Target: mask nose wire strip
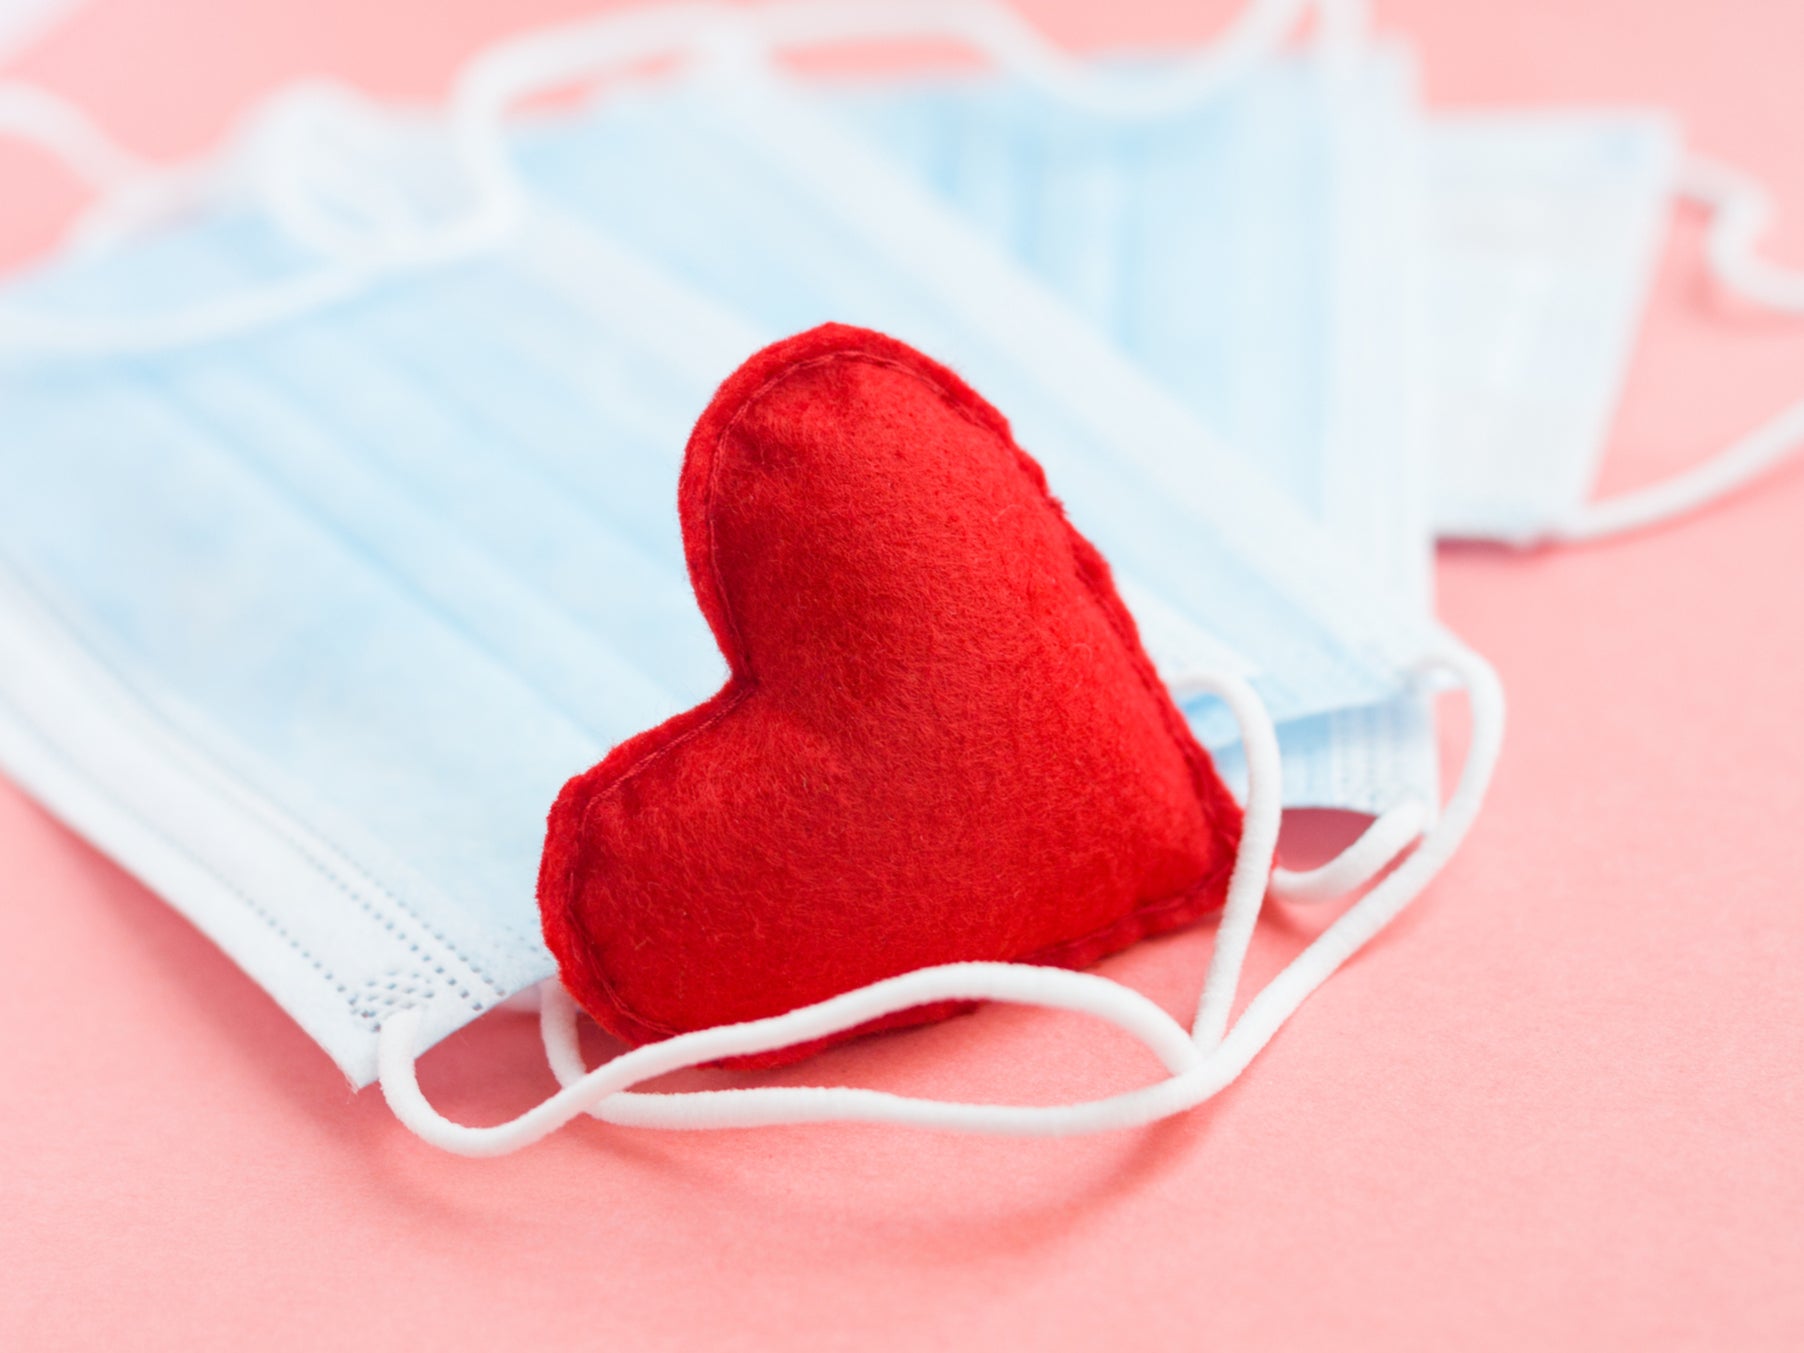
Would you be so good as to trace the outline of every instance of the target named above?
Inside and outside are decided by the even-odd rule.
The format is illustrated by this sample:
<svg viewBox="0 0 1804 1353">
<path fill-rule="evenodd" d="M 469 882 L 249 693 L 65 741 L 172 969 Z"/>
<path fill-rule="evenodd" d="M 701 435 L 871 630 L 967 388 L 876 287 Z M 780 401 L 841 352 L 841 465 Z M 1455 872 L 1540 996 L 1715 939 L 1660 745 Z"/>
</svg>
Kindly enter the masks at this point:
<svg viewBox="0 0 1804 1353">
<path fill-rule="evenodd" d="M 1802 398 L 1698 465 L 1652 485 L 1584 505 L 1549 533 L 1549 540 L 1566 544 L 1587 543 L 1645 529 L 1695 513 L 1760 477 L 1804 446 L 1804 402 Z M 1755 249 L 1773 214 L 1770 196 L 1759 182 L 1741 170 L 1718 161 L 1692 155 L 1680 171 L 1679 192 L 1712 211 L 1704 246 L 1705 263 L 1718 285 L 1749 302 L 1772 310 L 1804 313 L 1804 274 L 1788 271 L 1759 256 Z"/>
<path fill-rule="evenodd" d="M 418 1084 L 414 1058 L 422 1017 L 417 1009 L 400 1010 L 383 1021 L 378 1042 L 379 1081 L 395 1117 L 429 1144 L 465 1156 L 495 1156 L 526 1147 L 607 1100 L 609 1121 L 632 1122 L 633 1105 L 616 1103 L 631 1086 L 678 1070 L 830 1036 L 900 1010 L 941 1001 L 999 1001 L 1042 1006 L 1092 1015 L 1122 1029 L 1151 1049 L 1174 1077 L 1193 1071 L 1203 1058 L 1181 1025 L 1143 995 L 1093 974 L 999 963 L 969 963 L 918 970 L 776 1017 L 699 1031 L 640 1047 L 609 1061 L 515 1119 L 490 1127 L 471 1127 L 446 1119 L 426 1100 Z M 913 1101 L 842 1086 L 811 1090 L 802 1116 L 782 1103 L 761 1113 L 755 1099 L 739 1117 L 741 1125 L 846 1118 L 907 1123 L 946 1110 L 968 1131 L 1008 1131 L 1001 1106 Z M 654 1102 L 653 1118 L 667 1117 L 674 1108 L 678 1120 L 656 1123 L 665 1127 L 711 1127 L 704 1108 L 692 1122 L 683 1121 L 686 1110 L 720 1096 L 756 1096 L 763 1091 L 735 1090 L 697 1096 L 634 1095 L 630 1099 Z M 544 1002 L 543 1020 L 557 1018 L 556 998 Z"/>
</svg>

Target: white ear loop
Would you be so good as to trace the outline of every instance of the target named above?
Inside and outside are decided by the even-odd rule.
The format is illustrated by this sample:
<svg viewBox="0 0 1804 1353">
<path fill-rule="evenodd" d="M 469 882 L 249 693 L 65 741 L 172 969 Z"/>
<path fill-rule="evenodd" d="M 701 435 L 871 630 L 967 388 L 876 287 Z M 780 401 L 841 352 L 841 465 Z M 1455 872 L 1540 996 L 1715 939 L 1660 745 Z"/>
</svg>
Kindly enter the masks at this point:
<svg viewBox="0 0 1804 1353">
<path fill-rule="evenodd" d="M 206 197 L 209 184 L 225 175 L 202 164 L 152 168 L 119 147 L 83 111 L 42 89 L 14 83 L 0 86 L 0 132 L 10 132 L 47 150 L 100 194 L 94 205 L 69 229 L 65 246 L 71 253 L 92 252 Z M 151 317 L 70 317 L 0 307 L 0 354 L 75 355 L 147 352 L 204 342 L 325 306 L 355 293 L 370 280 L 368 270 L 335 267 Z"/>
<path fill-rule="evenodd" d="M 635 1049 L 599 1067 L 514 1120 L 488 1128 L 454 1124 L 434 1110 L 419 1089 L 413 1063 L 420 1013 L 411 1009 L 388 1017 L 380 1030 L 378 1056 L 381 1088 L 397 1119 L 430 1144 L 463 1156 L 503 1155 L 535 1142 L 589 1110 L 610 1121 L 671 1128 L 727 1126 L 720 1109 L 738 1126 L 865 1117 L 894 1122 L 928 1122 L 945 1115 L 977 1132 L 1000 1110 L 995 1106 L 924 1103 L 843 1087 L 823 1087 L 773 1104 L 752 1098 L 765 1090 L 703 1092 L 688 1096 L 628 1095 L 629 1087 L 671 1072 L 830 1036 L 893 1012 L 939 1001 L 997 1001 L 1037 1005 L 1093 1015 L 1119 1027 L 1147 1045 L 1173 1073 L 1193 1067 L 1201 1056 L 1177 1023 L 1144 996 L 1092 974 L 1008 964 L 952 964 L 916 971 L 769 1019 L 699 1031 Z M 558 994 L 544 992 L 542 1018 L 555 1024 L 561 1008 Z"/>
<path fill-rule="evenodd" d="M 0 106 L 0 130 L 16 130 L 60 157 L 108 193 L 77 228 L 78 238 L 114 242 L 132 228 L 206 196 L 237 176 L 261 186 L 265 209 L 295 240 L 323 251 L 327 261 L 292 276 L 153 316 L 92 319 L 0 309 L 0 354 L 81 356 L 152 352 L 214 341 L 319 310 L 355 296 L 394 271 L 434 267 L 502 244 L 517 221 L 522 194 L 509 163 L 496 159 L 502 114 L 541 85 L 517 78 L 531 70 L 558 74 L 554 54 L 577 73 L 595 76 L 656 57 L 706 49 L 710 34 L 728 21 L 729 11 L 712 4 L 672 4 L 622 13 L 586 27 L 582 40 L 557 53 L 537 47 L 531 37 L 502 45 L 468 67 L 472 102 L 453 123 L 454 150 L 472 181 L 472 209 L 433 230 L 388 230 L 366 240 L 304 199 L 306 176 L 323 176 L 319 156 L 332 135 L 346 144 L 377 134 L 371 117 L 360 129 L 356 116 L 370 110 L 355 94 L 322 84 L 302 85 L 275 99 L 265 112 L 288 118 L 287 124 L 234 159 L 140 173 L 128 181 L 99 172 L 115 165 L 109 142 L 85 116 L 43 91 L 17 86 L 12 118 Z M 331 120 L 317 137 L 302 125 L 308 115 Z M 324 172 L 327 187 L 346 179 Z"/>
<path fill-rule="evenodd" d="M 657 1076 L 729 1057 L 782 1048 L 851 1029 L 884 1015 L 941 1000 L 993 1000 L 1070 1010 L 1108 1021 L 1139 1039 L 1176 1076 L 1199 1066 L 1203 1050 L 1170 1016 L 1132 990 L 1091 974 L 1026 964 L 962 963 L 910 972 L 774 1018 L 690 1033 L 636 1049 L 584 1073 L 575 1046 L 574 1008 L 554 982 L 542 989 L 541 1025 L 548 1058 L 565 1089 L 519 1118 L 494 1128 L 471 1128 L 443 1118 L 421 1096 L 413 1068 L 419 1013 L 399 1010 L 380 1029 L 378 1056 L 381 1087 L 398 1119 L 429 1143 L 460 1154 L 499 1154 L 531 1143 L 584 1112 L 616 1123 L 678 1128 L 720 1126 L 723 1113 L 738 1125 L 851 1118 L 1001 1132 L 1014 1113 L 1006 1106 L 919 1101 L 847 1087 L 784 1087 L 785 1094 L 771 1099 L 772 1087 L 675 1095 L 629 1094 L 630 1086 Z M 1217 947 L 1205 986 L 1204 1003 L 1231 1004 L 1246 946 L 1266 885 L 1281 809 L 1276 734 L 1257 694 L 1240 678 L 1224 678 L 1214 686 L 1239 722 L 1247 747 L 1249 794 L 1239 851 L 1230 877 Z"/>
<path fill-rule="evenodd" d="M 542 992 L 541 1029 L 549 1063 L 565 1088 L 520 1118 L 492 1127 L 471 1127 L 446 1120 L 420 1094 L 413 1061 L 421 1016 L 410 1009 L 391 1016 L 379 1031 L 382 1091 L 399 1119 L 427 1142 L 462 1155 L 498 1155 L 530 1144 L 584 1112 L 617 1125 L 696 1130 L 835 1121 L 863 1121 L 989 1134 L 1066 1135 L 1138 1126 L 1189 1109 L 1233 1081 L 1308 995 L 1420 893 L 1460 844 L 1479 811 L 1501 748 L 1504 708 L 1501 688 L 1488 664 L 1448 637 L 1422 669 L 1449 673 L 1466 689 L 1472 708 L 1472 741 L 1459 782 L 1440 819 L 1406 860 L 1323 932 L 1253 999 L 1223 1037 L 1252 928 L 1264 895 L 1281 803 L 1275 735 L 1257 696 L 1235 679 L 1219 687 L 1242 724 L 1250 771 L 1247 821 L 1193 1031 L 1187 1038 L 1169 1017 L 1134 992 L 1094 975 L 1012 964 L 960 964 L 911 973 L 772 1019 L 687 1034 L 622 1055 L 592 1071 L 584 1071 L 576 1040 L 575 1006 L 554 982 Z M 1003 1000 L 1087 1013 L 1128 1031 L 1159 1056 L 1171 1075 L 1154 1084 L 1102 1099 L 1056 1106 L 1019 1106 L 920 1100 L 862 1088 L 773 1086 L 664 1094 L 634 1093 L 629 1087 L 674 1070 L 808 1041 L 855 1027 L 887 1013 L 943 999 Z"/>
<path fill-rule="evenodd" d="M 1318 903 L 1361 890 L 1394 862 L 1428 827 L 1433 815 L 1428 805 L 1412 796 L 1377 817 L 1351 846 L 1323 865 L 1306 872 L 1274 867 L 1269 892 L 1276 900 L 1294 904 Z"/>
<path fill-rule="evenodd" d="M 851 0 L 794 0 L 746 10 L 708 2 L 647 6 L 502 42 L 467 63 L 456 82 L 449 110 L 454 153 L 470 180 L 471 209 L 433 230 L 381 228 L 398 213 L 374 208 L 375 236 L 367 240 L 306 200 L 306 182 L 321 177 L 318 156 L 331 136 L 310 136 L 296 123 L 304 111 L 333 120 L 328 133 L 347 143 L 358 134 L 355 96 L 315 84 L 290 93 L 286 134 L 253 144 L 247 158 L 151 171 L 121 151 L 83 113 L 42 90 L 17 84 L 0 87 L 0 131 L 11 131 L 49 150 L 104 195 L 72 232 L 91 246 L 109 242 L 198 198 L 237 172 L 263 185 L 266 210 L 293 238 L 320 251 L 324 262 L 295 275 L 149 317 L 78 318 L 0 309 L 0 353 L 75 356 L 155 352 L 226 338 L 348 300 L 395 271 L 435 267 L 503 244 L 520 220 L 525 198 L 502 133 L 507 115 L 531 95 L 666 57 L 742 54 L 750 34 L 762 34 L 755 45 L 777 46 L 849 39 L 943 35 L 965 39 L 1063 97 L 1089 106 L 1152 111 L 1201 99 L 1280 41 L 1307 0 L 1252 0 L 1216 44 L 1198 53 L 1170 80 L 1139 94 L 1057 48 L 1011 10 L 999 4 L 929 0 L 919 5 Z"/>
<path fill-rule="evenodd" d="M 1702 463 L 1660 482 L 1585 505 L 1549 533 L 1549 539 L 1566 544 L 1591 542 L 1649 528 L 1699 511 L 1757 479 L 1804 445 L 1804 400 L 1797 401 Z M 1769 195 L 1758 181 L 1731 165 L 1693 155 L 1681 168 L 1679 192 L 1708 208 L 1712 214 L 1703 250 L 1707 267 L 1719 285 L 1750 302 L 1777 311 L 1804 312 L 1804 275 L 1783 269 L 1757 254 L 1757 246 L 1774 213 Z"/>
<path fill-rule="evenodd" d="M 1705 246 L 1705 255 L 1719 284 L 1750 301 L 1776 310 L 1804 312 L 1804 275 L 1777 265 L 1759 255 L 1758 246 L 1775 213 L 1769 193 L 1756 178 L 1728 163 L 1692 153 L 1681 168 L 1679 192 L 1712 210 Z"/>
<path fill-rule="evenodd" d="M 292 239 L 323 256 L 380 263 L 396 257 L 402 266 L 418 266 L 434 256 L 457 257 L 480 246 L 484 241 L 463 239 L 470 231 L 469 223 L 435 230 L 419 219 L 383 154 L 396 126 L 383 110 L 349 87 L 322 81 L 295 85 L 267 103 L 256 119 L 250 163 L 254 187 L 269 213 Z"/>
<path fill-rule="evenodd" d="M 1211 42 L 1156 73 L 1143 72 L 1121 79 L 1062 49 L 1008 5 L 964 0 L 790 0 L 741 11 L 746 31 L 766 52 L 820 45 L 921 38 L 959 41 L 990 58 L 996 65 L 1039 86 L 1065 102 L 1094 112 L 1122 116 L 1159 116 L 1202 102 L 1276 49 L 1312 4 L 1333 13 L 1355 10 L 1359 0 L 1250 0 Z"/>
<path fill-rule="evenodd" d="M 17 81 L 0 81 L 0 131 L 43 149 L 98 195 L 116 192 L 150 170 L 148 165 L 109 137 L 85 111 L 39 87 Z"/>
<path fill-rule="evenodd" d="M 483 196 L 498 213 L 516 213 L 523 193 L 502 135 L 507 115 L 526 98 L 678 49 L 728 65 L 794 48 L 850 42 L 942 38 L 965 42 L 997 63 L 1076 105 L 1120 113 L 1151 114 L 1202 101 L 1278 45 L 1310 3 L 1354 13 L 1362 0 L 1250 0 L 1216 41 L 1194 52 L 1168 77 L 1152 82 L 1118 80 L 1062 50 L 1007 5 L 977 0 L 776 0 L 747 8 L 702 4 L 635 11 L 540 31 L 498 45 L 469 63 L 453 85 L 451 114 L 459 143 Z"/>
</svg>

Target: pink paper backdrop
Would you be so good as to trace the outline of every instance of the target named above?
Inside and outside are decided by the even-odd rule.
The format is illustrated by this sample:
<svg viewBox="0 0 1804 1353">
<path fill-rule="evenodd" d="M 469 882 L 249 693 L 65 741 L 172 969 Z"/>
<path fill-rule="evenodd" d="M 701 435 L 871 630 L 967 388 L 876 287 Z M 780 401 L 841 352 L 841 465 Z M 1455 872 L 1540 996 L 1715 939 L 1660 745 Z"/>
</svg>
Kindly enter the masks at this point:
<svg viewBox="0 0 1804 1353">
<path fill-rule="evenodd" d="M 521 1156 L 485 1164 L 438 1156 L 398 1128 L 375 1092 L 352 1097 L 316 1048 L 187 925 L 0 781 L 0 1348 L 699 1347 L 1804 1348 L 1804 604 L 1804 466 L 1685 528 L 1584 553 L 1445 552 L 1441 574 L 1446 618 L 1499 665 L 1512 697 L 1512 736 L 1489 808 L 1467 848 L 1417 911 L 1313 1000 L 1238 1086 L 1201 1112 L 1143 1133 L 1025 1145 L 853 1127 L 672 1138 L 579 1127 Z M 1434 101 L 1660 102 L 1678 110 L 1697 145 L 1764 174 L 1788 208 L 1774 250 L 1804 264 L 1804 11 L 1789 3 L 1399 0 L 1378 5 L 1382 24 L 1420 42 Z M 390 95 L 433 96 L 472 47 L 533 20 L 579 12 L 574 0 L 370 4 L 362 0 L 97 0 L 19 62 L 18 71 L 83 100 L 146 153 L 196 150 L 261 90 L 304 72 L 329 71 Z M 1622 486 L 1679 466 L 1804 389 L 1804 323 L 1722 313 L 1708 304 L 1690 218 L 1679 222 L 1606 477 Z M 833 1054 L 813 1070 L 921 1092 L 1031 1096 L 1105 1085 L 1120 1047 L 1091 1029 L 1001 1011 Z M 547 1090 L 526 1020 L 474 1028 L 428 1060 L 426 1085 L 453 1113 L 494 1121 Z M 1065 41 L 1196 40 L 1226 7 L 1044 0 L 1029 7 Z M 29 156 L 0 151 L 0 259 L 43 244 L 76 195 Z M 1110 968 L 1179 1012 L 1193 997 L 1207 934 L 1142 947 Z M 1278 923 L 1263 934 L 1256 961 L 1267 972 L 1305 936 Z"/>
</svg>

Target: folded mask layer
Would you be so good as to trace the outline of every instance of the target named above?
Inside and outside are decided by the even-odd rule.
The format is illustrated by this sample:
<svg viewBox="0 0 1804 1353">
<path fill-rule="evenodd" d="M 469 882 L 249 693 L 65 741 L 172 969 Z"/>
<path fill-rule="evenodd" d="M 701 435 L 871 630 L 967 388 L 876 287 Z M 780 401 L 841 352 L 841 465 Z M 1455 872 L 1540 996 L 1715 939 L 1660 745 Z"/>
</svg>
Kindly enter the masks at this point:
<svg viewBox="0 0 1804 1353">
<path fill-rule="evenodd" d="M 1427 370 L 1437 529 L 1445 536 L 1531 543 L 1575 516 L 1592 491 L 1673 203 L 1682 145 L 1671 118 L 1652 111 L 1550 111 L 1437 117 L 1426 134 L 1430 360 Z"/>
</svg>

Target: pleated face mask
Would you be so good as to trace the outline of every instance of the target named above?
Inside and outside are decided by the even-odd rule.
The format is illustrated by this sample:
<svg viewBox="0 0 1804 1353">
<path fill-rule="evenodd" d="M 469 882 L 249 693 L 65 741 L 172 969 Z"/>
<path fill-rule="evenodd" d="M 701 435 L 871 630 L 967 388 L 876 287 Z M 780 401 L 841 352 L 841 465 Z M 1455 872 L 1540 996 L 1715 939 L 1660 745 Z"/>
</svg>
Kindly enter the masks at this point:
<svg viewBox="0 0 1804 1353">
<path fill-rule="evenodd" d="M 504 1150 L 586 1109 L 622 1121 L 690 1125 L 897 1114 L 859 1099 L 667 1099 L 622 1093 L 661 1070 L 820 1039 L 926 1003 L 1026 999 L 1094 1012 L 1136 1032 L 1174 1073 L 1152 1099 L 1020 1124 L 965 1105 L 900 1111 L 993 1130 L 1078 1130 L 1168 1114 L 1225 1084 L 1302 997 L 1424 885 L 1470 824 L 1495 755 L 1501 706 L 1487 670 L 1372 584 L 1313 522 L 1033 284 L 852 156 L 823 166 L 846 190 L 813 217 L 794 211 L 800 160 L 828 153 L 762 85 L 732 93 L 624 97 L 570 131 L 546 125 L 529 137 L 503 229 L 427 229 L 438 181 L 401 133 L 373 176 L 311 175 L 304 155 L 265 153 L 253 207 L 231 201 L 92 260 L 61 263 L 14 289 L 0 323 L 8 420 L 0 439 L 0 756 L 8 771 L 202 926 L 363 1085 L 378 1073 L 409 1125 L 454 1150 Z M 573 1069 L 567 1002 L 546 1002 L 547 1047 L 572 1089 L 499 1136 L 468 1136 L 432 1117 L 410 1084 L 415 1053 L 551 971 L 532 898 L 547 810 L 562 783 L 615 744 L 711 694 L 725 668 L 689 593 L 673 502 L 682 443 L 715 385 L 767 336 L 811 323 L 815 306 L 865 304 L 862 314 L 949 358 L 1002 405 L 1083 531 L 1104 548 L 1170 675 L 1189 681 L 1196 729 L 1244 748 L 1250 800 L 1199 1042 L 1120 988 L 1078 975 L 981 963 L 925 970 L 770 1020 L 668 1040 L 586 1076 Z M 1281 787 L 1266 705 L 1290 720 L 1386 698 L 1434 666 L 1470 686 L 1481 717 L 1466 778 L 1427 839 L 1234 1035 L 1225 1030 L 1239 955 L 1265 890 Z M 1368 877 L 1421 831 L 1421 819 L 1372 834 L 1326 874 L 1279 881 L 1302 897 Z M 666 182 L 671 193 L 623 214 L 599 199 L 611 181 Z M 276 143 L 324 146 L 318 119 L 271 118 Z M 744 247 L 713 263 L 722 236 Z"/>
</svg>

